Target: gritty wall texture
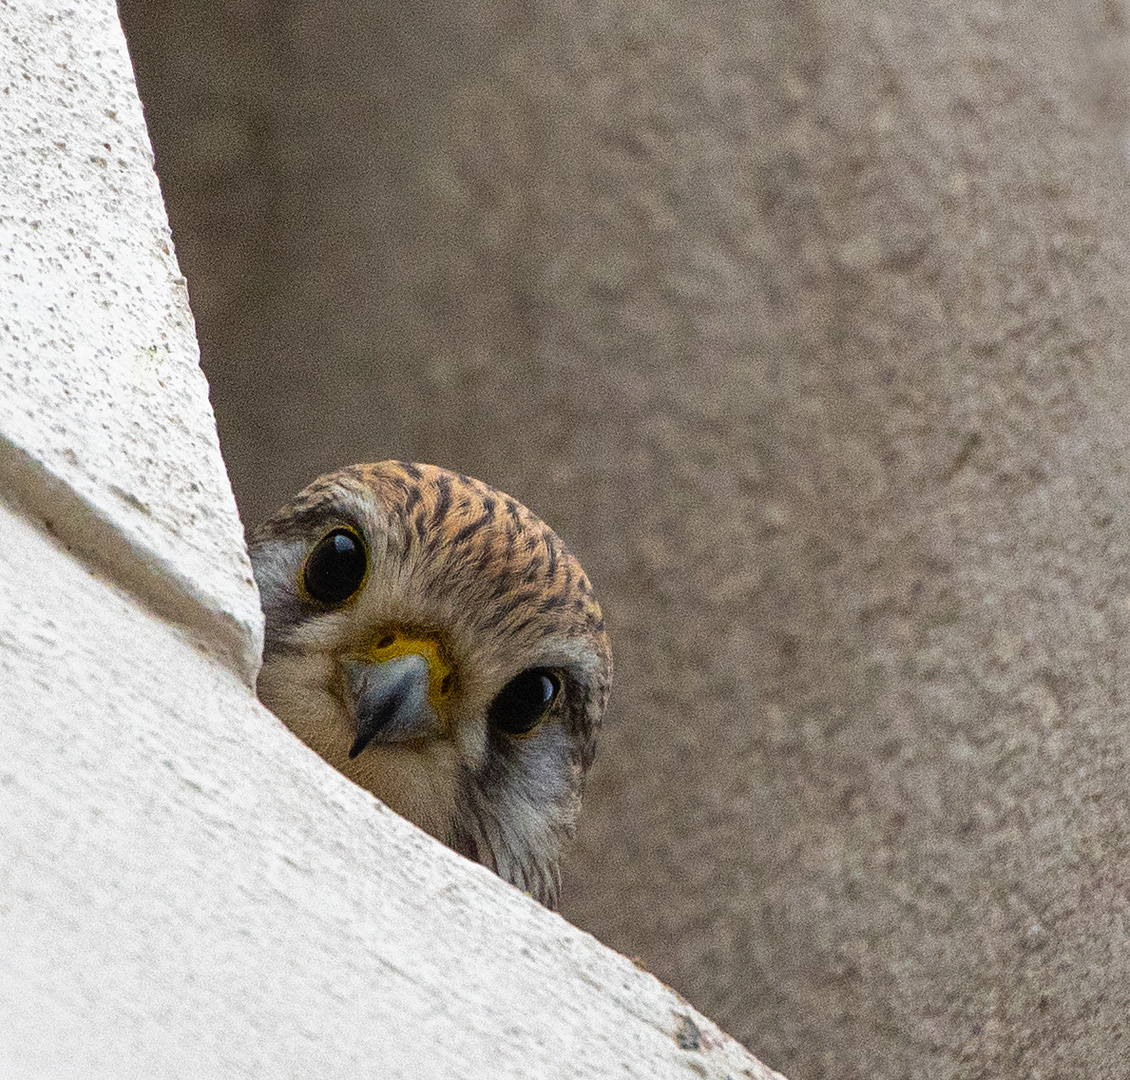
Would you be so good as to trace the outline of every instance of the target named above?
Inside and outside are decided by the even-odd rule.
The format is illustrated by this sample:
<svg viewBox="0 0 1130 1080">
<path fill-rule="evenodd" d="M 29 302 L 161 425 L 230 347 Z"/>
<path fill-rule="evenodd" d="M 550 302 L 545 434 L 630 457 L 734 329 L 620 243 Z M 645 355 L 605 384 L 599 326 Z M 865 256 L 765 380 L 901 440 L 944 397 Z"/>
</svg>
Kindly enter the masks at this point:
<svg viewBox="0 0 1130 1080">
<path fill-rule="evenodd" d="M 0 471 L 8 498 L 24 496 L 37 516 L 50 517 L 64 541 L 144 595 L 161 612 L 198 631 L 251 682 L 258 668 L 262 620 L 240 529 L 209 413 L 207 384 L 197 365 L 183 363 L 185 349 L 195 349 L 184 281 L 178 272 L 152 163 L 152 154 L 113 5 L 103 4 L 85 17 L 41 3 L 14 3 L 8 8 L 2 48 L 4 136 L 0 140 L 0 295 L 3 299 L 0 382 Z"/>
<path fill-rule="evenodd" d="M 253 698 L 263 624 L 236 508 L 225 472 L 125 45 L 113 3 L 93 0 L 73 8 L 43 0 L 7 0 L 0 6 L 0 612 L 0 1074 L 6 1080 L 378 1076 L 384 1078 L 696 1078 L 770 1080 L 778 1077 L 651 975 L 400 819 L 318 759 Z"/>
<path fill-rule="evenodd" d="M 347 461 L 402 456 L 456 466 L 515 492 L 571 540 L 603 598 L 617 654 L 617 687 L 567 883 L 569 917 L 645 963 L 778 1067 L 803 1080 L 998 1077 L 1123 1077 L 1130 998 L 1127 630 L 1130 583 L 1126 407 L 1130 348 L 1125 9 L 1119 1 L 859 0 L 470 4 L 122 2 L 122 11 L 194 306 L 233 483 L 247 519 L 258 521 L 316 472 Z"/>
</svg>

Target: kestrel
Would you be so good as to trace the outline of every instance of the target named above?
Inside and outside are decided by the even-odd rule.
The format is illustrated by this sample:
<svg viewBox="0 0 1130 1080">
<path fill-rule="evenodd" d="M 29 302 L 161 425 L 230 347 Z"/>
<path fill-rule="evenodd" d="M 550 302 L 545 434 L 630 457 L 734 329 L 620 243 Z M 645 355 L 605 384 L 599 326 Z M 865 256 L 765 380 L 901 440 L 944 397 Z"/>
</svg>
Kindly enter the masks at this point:
<svg viewBox="0 0 1130 1080">
<path fill-rule="evenodd" d="M 552 908 L 558 897 L 561 842 L 571 835 L 610 686 L 612 662 L 602 616 L 586 575 L 555 533 L 516 500 L 480 482 L 433 466 L 390 461 L 346 468 L 315 480 L 252 535 L 250 547 L 266 620 L 266 640 L 258 690 L 261 700 L 326 761 L 415 824 Z"/>
</svg>

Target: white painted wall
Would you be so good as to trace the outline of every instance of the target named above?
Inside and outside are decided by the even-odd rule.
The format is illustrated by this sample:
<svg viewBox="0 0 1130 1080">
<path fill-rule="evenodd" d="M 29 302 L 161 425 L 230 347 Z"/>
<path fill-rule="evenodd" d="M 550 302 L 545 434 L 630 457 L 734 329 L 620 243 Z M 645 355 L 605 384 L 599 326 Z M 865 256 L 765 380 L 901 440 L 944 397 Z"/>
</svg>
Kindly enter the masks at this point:
<svg viewBox="0 0 1130 1080">
<path fill-rule="evenodd" d="M 201 375 L 183 280 L 179 277 L 121 32 L 111 0 L 66 7 L 43 0 L 0 2 L 0 806 L 0 1078 L 242 1077 L 709 1077 L 757 1080 L 775 1076 L 649 975 L 398 818 L 316 758 L 255 701 L 252 690 L 262 633 L 257 598 Z"/>
</svg>

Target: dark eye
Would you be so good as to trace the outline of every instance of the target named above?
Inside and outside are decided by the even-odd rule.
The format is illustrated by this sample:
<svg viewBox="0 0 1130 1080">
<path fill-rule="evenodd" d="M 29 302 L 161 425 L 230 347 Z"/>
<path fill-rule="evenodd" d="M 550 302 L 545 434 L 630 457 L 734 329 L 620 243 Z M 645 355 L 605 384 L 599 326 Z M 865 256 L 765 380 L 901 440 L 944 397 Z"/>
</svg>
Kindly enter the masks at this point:
<svg viewBox="0 0 1130 1080">
<path fill-rule="evenodd" d="M 346 601 L 357 592 L 364 580 L 367 568 L 367 554 L 359 536 L 352 529 L 340 528 L 334 530 L 317 543 L 307 558 L 303 571 L 303 584 L 306 592 L 314 600 L 320 603 L 334 605 Z"/>
<path fill-rule="evenodd" d="M 559 693 L 560 685 L 558 677 L 551 672 L 540 669 L 531 669 L 516 676 L 500 691 L 490 706 L 489 719 L 494 726 L 511 735 L 521 735 L 530 732 L 543 717 Z"/>
</svg>

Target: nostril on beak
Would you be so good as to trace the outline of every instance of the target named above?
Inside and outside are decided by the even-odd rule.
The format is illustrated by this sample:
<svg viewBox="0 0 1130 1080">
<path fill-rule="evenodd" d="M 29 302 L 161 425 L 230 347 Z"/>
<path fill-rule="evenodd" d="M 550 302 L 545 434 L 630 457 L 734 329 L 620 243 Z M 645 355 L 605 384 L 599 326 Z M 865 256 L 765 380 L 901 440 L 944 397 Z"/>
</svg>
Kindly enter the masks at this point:
<svg viewBox="0 0 1130 1080">
<path fill-rule="evenodd" d="M 417 654 L 405 654 L 377 663 L 346 661 L 345 670 L 355 706 L 356 720 L 355 738 L 349 752 L 350 760 L 359 756 L 374 739 L 382 743 L 391 743 L 423 738 L 438 731 L 438 718 L 429 700 L 430 669 L 426 658 Z"/>
</svg>

